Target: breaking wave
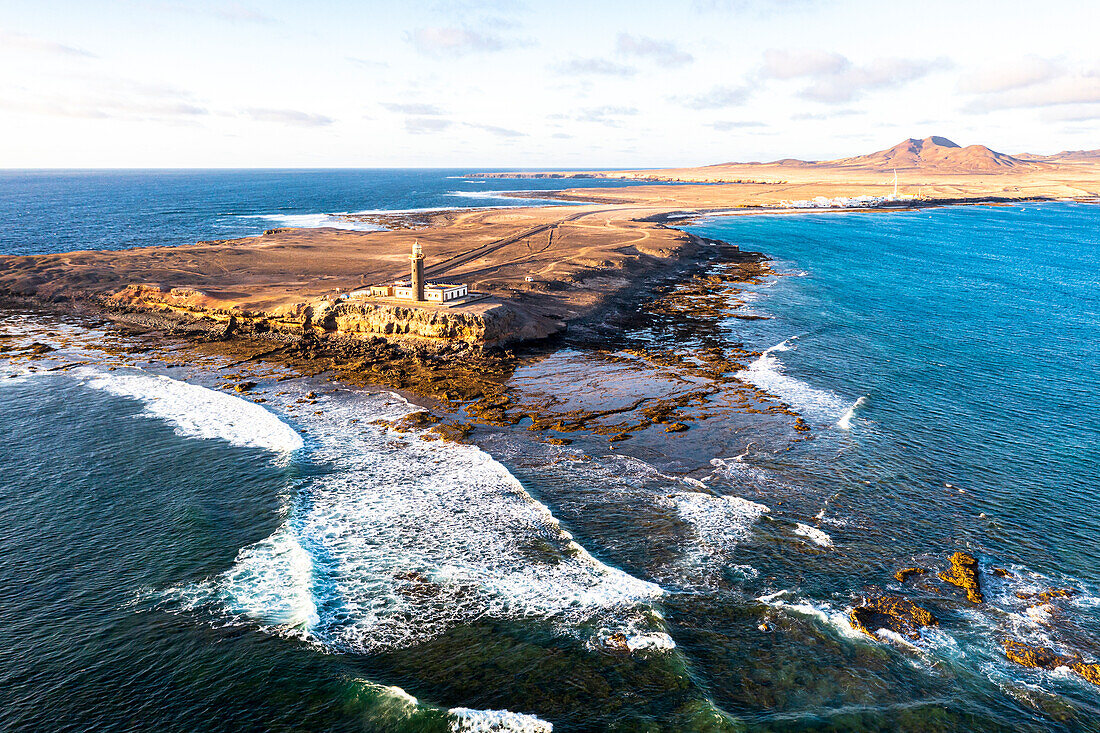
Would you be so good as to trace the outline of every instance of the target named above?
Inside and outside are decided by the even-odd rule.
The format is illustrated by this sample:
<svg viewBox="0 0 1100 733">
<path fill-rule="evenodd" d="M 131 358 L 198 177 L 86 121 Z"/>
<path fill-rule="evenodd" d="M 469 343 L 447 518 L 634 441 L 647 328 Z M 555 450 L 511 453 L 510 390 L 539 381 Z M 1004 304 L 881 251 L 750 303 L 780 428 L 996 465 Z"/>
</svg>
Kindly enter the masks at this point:
<svg viewBox="0 0 1100 733">
<path fill-rule="evenodd" d="M 362 679 L 352 680 L 358 702 L 364 709 L 364 720 L 386 730 L 397 728 L 403 730 L 410 726 L 432 730 L 439 729 L 442 722 L 451 733 L 551 733 L 554 725 L 533 715 L 513 712 L 508 710 L 476 709 L 461 707 L 443 709 L 424 703 L 397 686 L 389 686 Z"/>
<path fill-rule="evenodd" d="M 502 733 L 512 731 L 516 733 L 549 733 L 554 729 L 552 724 L 532 715 L 517 713 L 505 710 L 478 710 L 466 708 L 452 708 L 448 712 L 452 718 L 449 729 L 454 733 Z"/>
<path fill-rule="evenodd" d="M 835 422 L 841 419 L 849 405 L 834 393 L 815 388 L 808 384 L 785 374 L 781 363 L 774 353 L 790 350 L 791 346 L 788 340 L 762 351 L 760 356 L 745 369 L 738 372 L 735 376 L 777 396 L 808 417 L 824 421 Z"/>
<path fill-rule="evenodd" d="M 373 223 L 360 221 L 348 218 L 348 214 L 340 213 L 313 213 L 311 214 L 272 214 L 238 215 L 242 219 L 251 219 L 268 221 L 279 226 L 294 228 L 320 228 L 324 227 L 356 231 L 379 231 L 385 228 Z"/>
<path fill-rule="evenodd" d="M 302 448 L 303 441 L 300 435 L 273 413 L 258 404 L 227 394 L 167 377 L 139 372 L 107 372 L 85 367 L 70 372 L 84 380 L 84 386 L 118 396 L 140 400 L 144 405 L 143 416 L 162 420 L 173 426 L 177 435 L 203 439 L 221 439 L 238 446 L 253 447 L 284 453 Z"/>
<path fill-rule="evenodd" d="M 233 617 L 246 617 L 275 633 L 302 632 L 325 646 L 362 652 L 405 647 L 439 636 L 454 625 L 485 619 L 538 618 L 566 631 L 591 621 L 617 628 L 641 602 L 663 594 L 659 587 L 599 562 L 573 540 L 544 505 L 533 499 L 504 467 L 478 448 L 420 439 L 419 434 L 400 434 L 371 421 L 394 418 L 410 411 L 407 403 L 391 396 L 363 396 L 342 394 L 320 398 L 318 414 L 303 418 L 303 425 L 316 440 L 311 457 L 323 470 L 303 481 L 290 505 L 286 524 L 269 538 L 242 550 L 233 569 L 199 586 L 176 590 L 186 607 L 211 600 Z"/>
<path fill-rule="evenodd" d="M 866 401 L 866 395 L 859 398 L 848 408 L 837 422 L 836 426 L 845 431 L 850 430 L 851 425 L 851 421 L 857 410 L 865 405 Z"/>
<path fill-rule="evenodd" d="M 825 532 L 817 528 L 801 523 L 797 523 L 793 533 L 807 538 L 814 543 L 825 548 L 833 547 L 833 542 L 830 536 Z"/>
</svg>

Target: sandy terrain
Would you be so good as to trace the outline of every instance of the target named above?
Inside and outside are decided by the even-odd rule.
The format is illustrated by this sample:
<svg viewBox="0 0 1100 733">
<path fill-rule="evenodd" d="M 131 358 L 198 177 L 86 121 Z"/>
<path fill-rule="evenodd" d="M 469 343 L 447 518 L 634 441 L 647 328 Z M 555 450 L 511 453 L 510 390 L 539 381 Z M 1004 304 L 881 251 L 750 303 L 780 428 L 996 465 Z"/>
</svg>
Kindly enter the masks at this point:
<svg viewBox="0 0 1100 733">
<path fill-rule="evenodd" d="M 263 236 L 180 247 L 0 258 L 0 292 L 52 301 L 91 301 L 141 309 L 169 303 L 172 308 L 195 314 L 289 317 L 294 325 L 310 324 L 317 303 L 334 294 L 405 275 L 413 240 L 423 244 L 428 277 L 463 282 L 493 298 L 468 306 L 444 310 L 481 316 L 495 309 L 496 324 L 506 323 L 524 338 L 544 336 L 567 322 L 593 313 L 610 298 L 626 294 L 641 277 L 687 260 L 706 244 L 657 222 L 666 214 L 777 205 L 781 201 L 843 196 L 892 194 L 895 168 L 901 193 L 948 201 L 997 198 L 1096 198 L 1100 193 L 1100 156 L 1088 152 L 1012 157 L 980 146 L 959 147 L 940 137 L 906 141 L 872 155 L 827 162 L 784 161 L 649 171 L 610 171 L 586 176 L 660 179 L 714 184 L 660 185 L 564 192 L 560 198 L 600 202 L 577 206 L 446 212 L 434 215 L 420 228 L 373 232 L 320 229 L 275 229 Z M 405 323 L 384 333 L 436 335 L 454 332 L 437 325 L 451 315 L 434 316 L 431 328 L 409 331 L 408 307 L 391 316 Z M 359 308 L 354 332 L 361 335 L 384 321 L 376 313 L 366 318 Z"/>
</svg>

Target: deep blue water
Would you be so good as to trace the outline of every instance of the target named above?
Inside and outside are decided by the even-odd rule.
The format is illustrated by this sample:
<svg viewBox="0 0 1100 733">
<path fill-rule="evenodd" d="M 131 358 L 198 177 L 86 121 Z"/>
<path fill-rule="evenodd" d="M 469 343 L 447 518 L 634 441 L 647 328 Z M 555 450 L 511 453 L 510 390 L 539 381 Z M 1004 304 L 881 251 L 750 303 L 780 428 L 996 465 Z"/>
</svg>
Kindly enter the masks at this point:
<svg viewBox="0 0 1100 733">
<path fill-rule="evenodd" d="M 790 272 L 751 305 L 776 319 L 735 324 L 738 334 L 762 349 L 785 342 L 790 349 L 774 352 L 783 372 L 812 388 L 802 395 L 797 384 L 787 385 L 796 404 L 803 400 L 810 417 L 834 395 L 848 406 L 863 397 L 851 420 L 850 441 L 836 462 L 854 477 L 881 485 L 861 492 L 862 500 L 896 505 L 899 524 L 890 530 L 917 547 L 929 537 L 907 528 L 903 515 L 922 504 L 964 500 L 964 516 L 939 529 L 1039 571 L 1068 574 L 1100 584 L 1100 435 L 1100 206 L 1060 203 L 989 207 L 952 207 L 908 213 L 730 217 L 695 229 L 772 256 L 779 272 Z M 965 496 L 942 490 L 947 483 L 963 489 Z"/>
<path fill-rule="evenodd" d="M 727 319 L 713 339 L 763 352 L 740 376 L 785 400 L 813 426 L 808 440 L 792 431 L 790 417 L 718 413 L 676 437 L 656 429 L 610 449 L 606 436 L 578 434 L 569 449 L 540 443 L 524 427 L 479 434 L 481 450 L 420 440 L 372 424 L 409 409 L 393 396 L 325 392 L 331 385 L 259 377 L 263 407 L 216 387 L 221 371 L 172 367 L 144 352 L 89 356 L 102 335 L 79 326 L 6 316 L 0 323 L 0 619 L 0 728 L 7 730 L 338 730 L 342 731 L 547 730 L 677 730 L 765 731 L 1100 731 L 1100 689 L 1068 673 L 1028 671 L 1006 660 L 1000 645 L 1011 637 L 1100 661 L 1100 420 L 1096 419 L 1100 352 L 1100 206 L 1047 203 L 883 213 L 770 215 L 714 218 L 689 229 L 771 256 L 778 276 L 728 294 L 764 320 Z M 249 235 L 286 221 L 241 217 L 502 203 L 448 194 L 467 188 L 570 188 L 570 181 L 464 183 L 456 171 L 3 173 L 6 254 Z M 562 398 L 622 399 L 665 379 L 576 345 L 532 366 L 528 381 L 572 385 Z M 941 625 L 914 644 L 862 637 L 847 625 L 846 611 L 866 593 L 901 593 L 934 610 Z M 930 577 L 899 585 L 892 573 L 911 564 L 942 570 L 947 555 L 962 548 L 978 556 L 987 602 L 977 607 Z M 24 335 L 60 347 L 48 359 L 93 362 L 80 369 L 48 373 L 6 346 Z M 1056 587 L 1076 591 L 1046 616 L 1028 616 L 1022 594 Z M 638 336 L 656 349 L 691 350 L 679 332 L 650 328 Z M 644 646 L 627 655 L 593 643 L 615 631 Z"/>
<path fill-rule="evenodd" d="M 413 209 L 518 205 L 529 203 L 492 194 L 501 191 L 547 191 L 571 188 L 640 185 L 636 182 L 564 179 L 469 179 L 463 177 L 480 171 L 452 169 L 413 169 L 275 170 L 140 170 L 0 171 L 0 218 L 6 222 L 0 249 L 5 254 L 35 254 L 90 249 L 118 249 L 139 246 L 192 244 L 197 241 L 254 236 L 277 226 L 349 226 L 325 214 L 398 211 Z"/>
</svg>

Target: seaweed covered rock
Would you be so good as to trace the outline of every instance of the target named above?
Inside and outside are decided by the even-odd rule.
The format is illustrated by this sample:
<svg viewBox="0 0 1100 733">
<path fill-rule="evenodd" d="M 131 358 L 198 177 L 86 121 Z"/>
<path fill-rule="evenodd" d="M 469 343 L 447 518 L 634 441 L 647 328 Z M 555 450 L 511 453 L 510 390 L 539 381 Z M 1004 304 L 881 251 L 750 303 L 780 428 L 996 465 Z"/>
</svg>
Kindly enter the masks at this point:
<svg viewBox="0 0 1100 733">
<path fill-rule="evenodd" d="M 1084 662 L 1078 654 L 1064 655 L 1045 647 L 1026 644 L 1012 639 L 1005 639 L 1004 648 L 1007 658 L 1016 663 L 1026 667 L 1051 670 L 1061 667 L 1067 667 L 1086 680 L 1100 687 L 1100 664 Z"/>
<path fill-rule="evenodd" d="M 874 637 L 874 632 L 881 629 L 886 629 L 913 639 L 919 639 L 921 627 L 938 626 L 938 620 L 931 612 L 902 597 L 894 596 L 882 596 L 866 599 L 863 604 L 852 609 L 849 615 L 850 622 L 853 627 Z"/>
<path fill-rule="evenodd" d="M 966 593 L 968 600 L 974 603 L 982 603 L 984 599 L 981 590 L 977 570 L 977 560 L 972 556 L 961 551 L 955 553 L 950 557 L 951 567 L 948 572 L 942 572 L 938 574 L 942 580 L 963 589 Z"/>
<path fill-rule="evenodd" d="M 894 576 L 896 580 L 903 583 L 912 576 L 917 575 L 922 575 L 927 572 L 927 568 L 915 567 L 906 567 L 898 570 Z"/>
<path fill-rule="evenodd" d="M 1009 660 L 1026 667 L 1045 669 L 1054 669 L 1061 666 L 1067 666 L 1077 660 L 1071 657 L 1061 655 L 1046 647 L 1030 645 L 1007 638 L 1004 642 L 1005 653 Z"/>
</svg>

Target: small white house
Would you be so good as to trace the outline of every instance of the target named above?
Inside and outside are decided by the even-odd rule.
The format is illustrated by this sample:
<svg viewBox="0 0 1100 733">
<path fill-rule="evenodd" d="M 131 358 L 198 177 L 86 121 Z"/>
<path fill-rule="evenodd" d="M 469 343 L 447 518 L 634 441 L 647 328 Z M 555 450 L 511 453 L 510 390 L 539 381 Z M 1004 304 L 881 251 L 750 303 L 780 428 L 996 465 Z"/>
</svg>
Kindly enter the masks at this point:
<svg viewBox="0 0 1100 733">
<path fill-rule="evenodd" d="M 429 283 L 425 288 L 425 299 L 438 302 L 445 302 L 466 296 L 468 293 L 468 287 L 464 284 Z"/>
</svg>

